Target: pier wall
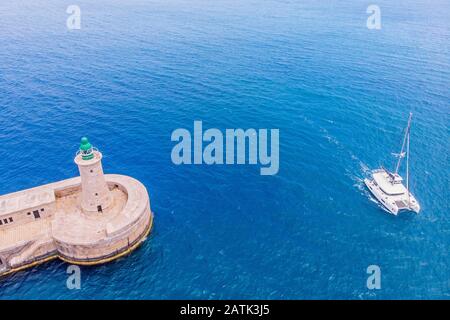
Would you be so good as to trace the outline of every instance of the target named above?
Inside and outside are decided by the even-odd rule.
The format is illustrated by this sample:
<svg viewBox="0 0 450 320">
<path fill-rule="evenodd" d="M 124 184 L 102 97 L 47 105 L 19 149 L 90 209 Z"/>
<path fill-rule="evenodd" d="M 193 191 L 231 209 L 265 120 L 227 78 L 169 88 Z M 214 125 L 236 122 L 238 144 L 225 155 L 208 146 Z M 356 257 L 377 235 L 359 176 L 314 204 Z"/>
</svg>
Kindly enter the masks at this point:
<svg viewBox="0 0 450 320">
<path fill-rule="evenodd" d="M 69 216 L 67 204 L 72 202 L 61 202 L 62 198 L 77 199 L 81 192 L 81 179 L 77 177 L 21 192 L 19 196 L 42 189 L 47 195 L 51 189 L 52 199 L 46 197 L 45 204 L 36 202 L 34 207 L 24 208 L 11 214 L 15 219 L 8 225 L 0 228 L 0 275 L 4 275 L 56 258 L 75 264 L 86 265 L 93 265 L 108 262 L 120 257 L 134 250 L 146 237 L 152 228 L 153 220 L 148 193 L 144 185 L 138 181 L 130 177 L 119 175 L 106 175 L 107 186 L 111 189 L 118 188 L 126 195 L 124 207 L 119 206 L 121 211 L 114 214 L 107 211 L 98 216 L 87 215 L 80 210 L 79 203 L 74 202 L 73 212 Z M 89 224 L 89 228 L 85 228 L 85 223 Z"/>
<path fill-rule="evenodd" d="M 143 238 L 144 238 L 151 228 L 153 220 L 153 217 L 148 204 L 144 210 L 144 211 L 134 223 L 128 226 L 119 233 L 112 237 L 108 237 L 105 233 L 105 239 L 99 242 L 84 245 L 59 241 L 55 241 L 55 246 L 59 256 L 64 260 L 72 263 L 85 264 L 90 264 L 101 263 L 101 261 L 118 255 L 128 250 Z"/>
</svg>

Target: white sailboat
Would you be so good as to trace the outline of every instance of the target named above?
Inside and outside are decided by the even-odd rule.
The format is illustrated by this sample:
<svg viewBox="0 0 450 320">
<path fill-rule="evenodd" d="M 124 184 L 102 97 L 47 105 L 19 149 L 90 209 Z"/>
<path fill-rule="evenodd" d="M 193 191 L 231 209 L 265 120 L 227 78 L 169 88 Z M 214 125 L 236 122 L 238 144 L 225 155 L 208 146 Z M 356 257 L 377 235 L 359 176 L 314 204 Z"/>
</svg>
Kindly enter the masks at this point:
<svg viewBox="0 0 450 320">
<path fill-rule="evenodd" d="M 409 186 L 409 154 L 410 130 L 412 117 L 412 113 L 410 113 L 400 154 L 395 154 L 398 158 L 394 174 L 383 167 L 382 168 L 371 171 L 371 177 L 364 179 L 365 184 L 382 206 L 389 212 L 395 215 L 397 215 L 399 211 L 404 210 L 414 211 L 414 212 L 419 213 L 420 209 L 420 205 L 413 195 L 410 193 Z M 406 188 L 403 184 L 403 178 L 398 174 L 402 159 L 406 156 Z"/>
</svg>

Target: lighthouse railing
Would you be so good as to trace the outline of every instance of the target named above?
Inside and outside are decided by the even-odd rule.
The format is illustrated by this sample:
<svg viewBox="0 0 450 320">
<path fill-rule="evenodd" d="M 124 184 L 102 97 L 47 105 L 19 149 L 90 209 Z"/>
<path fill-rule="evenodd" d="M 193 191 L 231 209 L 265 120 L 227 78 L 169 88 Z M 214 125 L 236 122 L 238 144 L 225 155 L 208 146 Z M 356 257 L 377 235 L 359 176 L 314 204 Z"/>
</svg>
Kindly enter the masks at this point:
<svg viewBox="0 0 450 320">
<path fill-rule="evenodd" d="M 90 153 L 89 151 L 92 150 L 92 152 L 99 152 L 99 151 L 96 147 L 92 147 L 91 149 L 86 151 L 86 152 L 81 151 L 83 150 L 78 150 L 76 153 L 76 157 L 81 154 L 82 155 L 86 155 Z"/>
</svg>

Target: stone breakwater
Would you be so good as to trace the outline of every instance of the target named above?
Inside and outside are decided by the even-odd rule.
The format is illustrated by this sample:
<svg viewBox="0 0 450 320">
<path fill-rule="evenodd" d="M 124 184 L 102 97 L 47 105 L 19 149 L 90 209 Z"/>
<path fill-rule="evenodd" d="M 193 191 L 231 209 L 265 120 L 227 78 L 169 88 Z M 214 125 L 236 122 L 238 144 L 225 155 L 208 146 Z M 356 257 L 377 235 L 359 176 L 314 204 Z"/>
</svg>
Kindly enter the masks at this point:
<svg viewBox="0 0 450 320">
<path fill-rule="evenodd" d="M 0 196 L 0 275 L 11 273 L 55 258 L 59 258 L 69 263 L 83 265 L 93 265 L 108 262 L 127 254 L 139 246 L 150 232 L 153 220 L 148 193 L 144 185 L 134 178 L 121 175 L 104 175 L 101 165 L 101 153 L 89 146 L 74 158 L 80 169 L 80 177 L 70 179 Z"/>
</svg>

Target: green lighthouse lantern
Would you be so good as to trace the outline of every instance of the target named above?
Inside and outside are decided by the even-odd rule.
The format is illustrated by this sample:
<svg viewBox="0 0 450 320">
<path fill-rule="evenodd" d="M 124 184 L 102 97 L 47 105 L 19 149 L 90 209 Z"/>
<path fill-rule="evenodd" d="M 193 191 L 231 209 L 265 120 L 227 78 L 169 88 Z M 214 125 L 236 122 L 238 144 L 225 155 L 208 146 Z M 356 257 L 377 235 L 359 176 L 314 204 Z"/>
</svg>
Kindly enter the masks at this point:
<svg viewBox="0 0 450 320">
<path fill-rule="evenodd" d="M 92 145 L 89 143 L 88 138 L 84 137 L 81 140 L 80 148 L 80 152 L 83 160 L 90 160 L 94 158 L 94 154 Z"/>
</svg>

